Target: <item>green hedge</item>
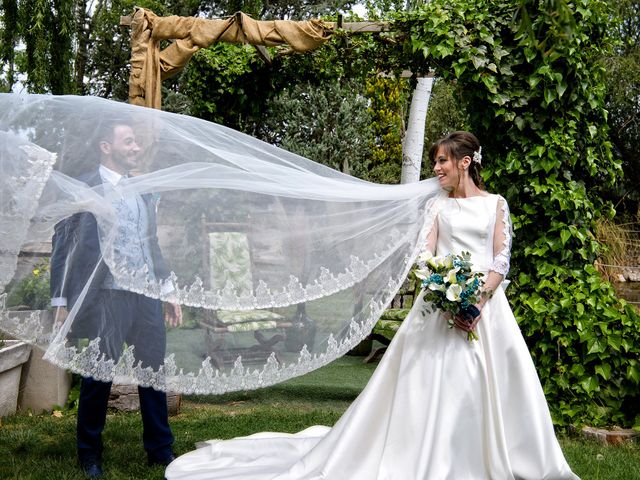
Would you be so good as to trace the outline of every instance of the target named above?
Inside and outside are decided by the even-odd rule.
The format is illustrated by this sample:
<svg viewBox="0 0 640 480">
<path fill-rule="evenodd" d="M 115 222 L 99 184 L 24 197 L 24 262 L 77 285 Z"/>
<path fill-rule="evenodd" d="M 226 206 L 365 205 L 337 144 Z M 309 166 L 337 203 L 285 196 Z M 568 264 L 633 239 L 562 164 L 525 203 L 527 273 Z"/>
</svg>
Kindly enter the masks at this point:
<svg viewBox="0 0 640 480">
<path fill-rule="evenodd" d="M 401 14 L 393 27 L 406 35 L 393 60 L 419 73 L 433 68 L 444 79 L 457 82 L 463 91 L 472 127 L 482 141 L 486 182 L 490 189 L 504 195 L 510 205 L 515 232 L 511 277 L 514 283 L 510 293 L 514 310 L 537 366 L 556 424 L 563 426 L 582 423 L 640 425 L 640 324 L 638 314 L 623 301 L 617 299 L 611 286 L 602 279 L 593 265 L 601 249 L 593 235 L 595 219 L 614 215 L 613 207 L 601 198 L 601 190 L 612 185 L 622 174 L 620 163 L 613 159 L 606 120 L 604 70 L 599 62 L 612 46 L 606 30 L 611 19 L 605 2 L 600 0 L 511 0 L 434 0 L 417 11 Z"/>
</svg>

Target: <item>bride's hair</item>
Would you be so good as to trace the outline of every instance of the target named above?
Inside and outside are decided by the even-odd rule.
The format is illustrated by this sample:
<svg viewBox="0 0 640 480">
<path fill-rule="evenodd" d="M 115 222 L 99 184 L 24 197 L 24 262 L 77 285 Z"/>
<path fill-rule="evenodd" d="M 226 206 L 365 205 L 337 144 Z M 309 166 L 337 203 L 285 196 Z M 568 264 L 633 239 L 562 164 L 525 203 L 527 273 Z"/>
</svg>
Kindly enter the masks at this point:
<svg viewBox="0 0 640 480">
<path fill-rule="evenodd" d="M 476 136 L 469 132 L 465 131 L 455 131 L 436 141 L 431 147 L 429 151 L 429 158 L 432 164 L 435 164 L 435 157 L 439 149 L 442 147 L 446 153 L 457 161 L 461 160 L 464 156 L 469 156 L 472 160 L 469 166 L 469 174 L 475 185 L 484 190 L 484 185 L 480 174 L 481 168 L 481 163 L 473 160 L 476 152 L 480 153 L 480 145 Z"/>
</svg>

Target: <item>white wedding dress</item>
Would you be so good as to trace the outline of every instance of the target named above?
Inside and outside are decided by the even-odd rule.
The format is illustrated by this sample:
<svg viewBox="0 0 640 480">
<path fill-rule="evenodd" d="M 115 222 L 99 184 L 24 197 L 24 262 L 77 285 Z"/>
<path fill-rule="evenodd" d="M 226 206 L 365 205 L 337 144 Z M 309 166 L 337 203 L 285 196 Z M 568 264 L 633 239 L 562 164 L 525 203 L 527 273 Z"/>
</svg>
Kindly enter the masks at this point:
<svg viewBox="0 0 640 480">
<path fill-rule="evenodd" d="M 264 433 L 223 441 L 208 441 L 207 446 L 178 457 L 166 470 L 167 480 L 495 480 L 523 479 L 534 480 L 578 479 L 566 462 L 555 435 L 544 394 L 528 350 L 503 291 L 500 286 L 484 307 L 477 331 L 480 340 L 468 342 L 464 331 L 448 328 L 446 320 L 438 313 L 423 314 L 424 302 L 419 299 L 405 320 L 366 387 L 333 428 L 314 426 L 296 434 Z M 507 269 L 510 238 L 507 206 L 501 196 L 489 195 L 459 199 L 445 199 L 438 215 L 437 254 L 471 252 L 474 266 L 483 271 Z"/>
</svg>

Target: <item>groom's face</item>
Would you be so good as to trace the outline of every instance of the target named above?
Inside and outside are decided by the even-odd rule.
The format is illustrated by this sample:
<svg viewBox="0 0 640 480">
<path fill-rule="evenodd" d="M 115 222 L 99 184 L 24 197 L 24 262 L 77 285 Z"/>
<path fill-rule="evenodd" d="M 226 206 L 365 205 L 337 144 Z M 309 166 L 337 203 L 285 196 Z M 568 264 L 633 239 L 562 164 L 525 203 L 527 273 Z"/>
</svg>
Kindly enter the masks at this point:
<svg viewBox="0 0 640 480">
<path fill-rule="evenodd" d="M 126 173 L 138 166 L 138 154 L 141 148 L 137 145 L 133 129 L 127 125 L 116 125 L 113 130 L 113 137 L 111 141 L 102 145 L 103 152 L 106 153 L 112 168 L 122 174 Z"/>
</svg>

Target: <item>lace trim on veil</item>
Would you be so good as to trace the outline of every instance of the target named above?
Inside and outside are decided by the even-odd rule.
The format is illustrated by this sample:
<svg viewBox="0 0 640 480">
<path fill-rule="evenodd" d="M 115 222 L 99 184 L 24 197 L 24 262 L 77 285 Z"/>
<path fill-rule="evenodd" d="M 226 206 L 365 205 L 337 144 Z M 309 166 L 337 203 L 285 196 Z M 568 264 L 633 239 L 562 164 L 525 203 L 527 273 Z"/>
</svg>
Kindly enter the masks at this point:
<svg viewBox="0 0 640 480">
<path fill-rule="evenodd" d="M 204 360 L 198 373 L 184 373 L 176 363 L 173 353 L 165 358 L 164 365 L 156 371 L 148 367 L 144 368 L 136 363 L 132 346 L 125 349 L 118 362 L 104 358 L 99 349 L 100 338 L 93 339 L 88 346 L 81 349 L 61 343 L 55 343 L 50 346 L 45 355 L 45 359 L 80 374 L 104 381 L 130 382 L 163 390 L 176 391 L 188 394 L 219 394 L 236 390 L 261 388 L 304 374 L 325 365 L 348 352 L 370 333 L 375 323 L 390 303 L 411 269 L 422 245 L 433 225 L 439 206 L 440 197 L 428 203 L 425 212 L 425 220 L 411 253 L 403 258 L 399 275 L 389 279 L 386 290 L 379 292 L 377 299 L 371 301 L 368 314 L 362 321 L 351 318 L 348 332 L 342 340 L 338 341 L 332 334 L 328 339 L 326 351 L 318 353 L 311 354 L 305 345 L 299 353 L 297 361 L 288 363 L 279 363 L 273 352 L 261 370 L 245 366 L 240 355 L 236 358 L 232 369 L 227 373 L 222 372 L 213 367 L 210 356 Z"/>
<path fill-rule="evenodd" d="M 295 275 L 290 275 L 288 284 L 280 290 L 272 291 L 264 280 L 259 280 L 257 288 L 252 294 L 241 287 L 245 284 L 237 284 L 229 279 L 222 288 L 215 291 L 205 289 L 203 280 L 199 277 L 189 286 L 181 286 L 177 275 L 173 271 L 165 281 L 156 281 L 145 265 L 143 269 L 138 271 L 127 268 L 126 263 L 120 263 L 114 270 L 114 276 L 119 284 L 126 290 L 173 303 L 216 310 L 247 310 L 283 307 L 322 298 L 346 289 L 363 280 L 395 251 L 406 239 L 398 230 L 391 232 L 385 244 L 390 247 L 380 253 L 376 253 L 373 259 L 365 261 L 351 254 L 349 267 L 337 274 L 322 266 L 320 275 L 310 281 L 305 286 Z M 106 263 L 110 265 L 113 260 L 105 258 Z M 241 296 L 236 292 L 246 292 Z"/>
</svg>

